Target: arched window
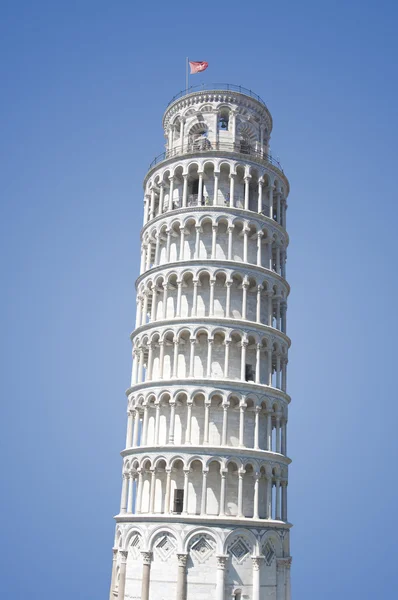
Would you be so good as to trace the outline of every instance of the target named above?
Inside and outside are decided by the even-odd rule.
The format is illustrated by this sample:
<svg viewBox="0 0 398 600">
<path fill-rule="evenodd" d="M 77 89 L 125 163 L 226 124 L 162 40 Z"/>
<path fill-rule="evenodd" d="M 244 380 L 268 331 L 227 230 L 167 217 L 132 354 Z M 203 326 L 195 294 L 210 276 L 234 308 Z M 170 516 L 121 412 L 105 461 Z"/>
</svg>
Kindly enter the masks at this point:
<svg viewBox="0 0 398 600">
<path fill-rule="evenodd" d="M 229 111 L 226 109 L 222 109 L 220 112 L 218 120 L 218 126 L 219 130 L 226 131 L 228 131 L 229 127 Z"/>
<path fill-rule="evenodd" d="M 242 598 L 242 594 L 240 590 L 236 590 L 238 591 L 235 591 L 233 596 L 233 600 L 241 600 Z"/>
</svg>

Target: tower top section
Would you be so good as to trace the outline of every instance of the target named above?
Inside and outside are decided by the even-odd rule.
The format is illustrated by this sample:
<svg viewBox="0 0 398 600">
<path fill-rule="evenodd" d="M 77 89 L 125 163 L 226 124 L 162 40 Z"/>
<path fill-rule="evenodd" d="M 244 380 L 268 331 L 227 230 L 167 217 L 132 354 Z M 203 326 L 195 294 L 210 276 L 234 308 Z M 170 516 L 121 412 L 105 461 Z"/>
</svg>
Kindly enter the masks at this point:
<svg viewBox="0 0 398 600">
<path fill-rule="evenodd" d="M 248 120 L 264 127 L 270 136 L 272 128 L 272 117 L 264 101 L 256 94 L 253 91 L 237 85 L 221 83 L 211 83 L 191 87 L 187 90 L 182 91 L 172 98 L 167 107 L 163 119 L 163 126 L 166 131 L 170 125 L 174 122 L 177 116 L 181 119 L 188 118 L 198 112 L 214 112 L 214 108 L 220 108 L 224 105 L 229 109 L 246 116 Z"/>
<path fill-rule="evenodd" d="M 179 93 L 169 102 L 163 117 L 163 126 L 166 139 L 166 150 L 152 161 L 149 171 L 159 163 L 183 155 L 194 155 L 198 153 L 230 155 L 240 155 L 247 159 L 278 169 L 283 176 L 283 170 L 279 162 L 270 153 L 270 137 L 272 129 L 272 117 L 264 101 L 251 90 L 231 84 L 207 84 L 187 89 Z"/>
</svg>

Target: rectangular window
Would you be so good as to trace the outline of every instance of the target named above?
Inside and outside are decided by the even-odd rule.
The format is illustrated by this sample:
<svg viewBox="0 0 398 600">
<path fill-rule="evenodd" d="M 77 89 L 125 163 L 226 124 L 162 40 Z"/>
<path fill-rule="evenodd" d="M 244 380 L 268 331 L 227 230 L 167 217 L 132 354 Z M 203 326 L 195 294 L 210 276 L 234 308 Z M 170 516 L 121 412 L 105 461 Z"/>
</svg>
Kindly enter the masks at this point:
<svg viewBox="0 0 398 600">
<path fill-rule="evenodd" d="M 252 365 L 250 364 L 246 364 L 245 369 L 245 380 L 248 381 L 255 381 L 255 371 Z"/>
<path fill-rule="evenodd" d="M 184 494 L 184 490 L 182 489 L 175 489 L 174 492 L 174 507 L 173 512 L 181 515 L 183 508 Z"/>
</svg>

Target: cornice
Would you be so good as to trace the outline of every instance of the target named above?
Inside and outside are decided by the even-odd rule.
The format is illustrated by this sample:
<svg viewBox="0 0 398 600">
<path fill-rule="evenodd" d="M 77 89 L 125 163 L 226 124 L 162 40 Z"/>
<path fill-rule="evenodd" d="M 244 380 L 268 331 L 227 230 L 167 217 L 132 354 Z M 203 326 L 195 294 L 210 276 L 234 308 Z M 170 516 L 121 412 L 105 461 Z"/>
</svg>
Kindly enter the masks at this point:
<svg viewBox="0 0 398 600">
<path fill-rule="evenodd" d="M 185 261 L 170 262 L 166 264 L 151 268 L 140 275 L 136 280 L 135 284 L 136 290 L 141 282 L 147 278 L 152 277 L 165 270 L 187 271 L 188 266 L 207 268 L 207 266 L 212 267 L 216 267 L 235 270 L 241 273 L 246 273 L 249 275 L 257 273 L 263 276 L 270 276 L 277 282 L 283 285 L 287 292 L 287 297 L 290 293 L 290 286 L 286 280 L 274 271 L 249 263 L 239 263 L 235 261 L 231 261 L 218 259 L 189 259 Z"/>
<path fill-rule="evenodd" d="M 253 221 L 257 220 L 265 225 L 269 226 L 286 239 L 286 248 L 289 243 L 289 236 L 285 228 L 284 228 L 271 218 L 254 211 L 230 207 L 212 206 L 198 206 L 194 207 L 175 208 L 171 211 L 168 211 L 151 219 L 142 227 L 140 237 L 141 241 L 146 230 L 160 221 L 180 215 L 188 214 L 190 216 L 205 214 L 219 214 L 227 217 L 231 215 L 235 217 L 239 216 L 246 220 Z"/>
<path fill-rule="evenodd" d="M 127 397 L 142 390 L 152 389 L 153 390 L 160 388 L 166 390 L 175 388 L 183 390 L 192 389 L 194 390 L 211 388 L 211 391 L 217 390 L 234 392 L 244 396 L 251 394 L 275 398 L 290 404 L 291 398 L 288 394 L 280 389 L 263 384 L 252 382 L 244 382 L 240 380 L 207 378 L 194 378 L 183 378 L 155 380 L 138 383 L 131 386 L 125 391 Z"/>
<path fill-rule="evenodd" d="M 180 326 L 188 323 L 193 325 L 197 323 L 198 326 L 209 325 L 228 327 L 235 329 L 243 329 L 249 336 L 251 331 L 255 332 L 260 331 L 268 334 L 272 337 L 277 337 L 285 341 L 289 349 L 291 345 L 291 340 L 286 334 L 276 329 L 263 324 L 245 320 L 217 317 L 181 317 L 170 319 L 164 319 L 145 324 L 135 329 L 129 336 L 132 341 L 136 336 L 152 329 L 167 327 L 174 330 Z"/>
<path fill-rule="evenodd" d="M 221 527 L 230 526 L 235 529 L 239 526 L 246 528 L 254 528 L 262 530 L 271 529 L 292 529 L 292 524 L 288 522 L 265 519 L 255 519 L 250 517 L 244 518 L 244 517 L 218 516 L 207 515 L 203 516 L 199 515 L 188 515 L 166 514 L 159 515 L 139 514 L 127 514 L 120 514 L 113 516 L 117 523 L 161 523 L 168 524 L 171 522 L 175 523 L 194 524 L 201 524 L 207 526 L 216 526 Z"/>
<path fill-rule="evenodd" d="M 271 462 L 275 462 L 284 466 L 290 465 L 292 461 L 290 458 L 279 453 L 256 449 L 213 445 L 209 446 L 181 445 L 167 445 L 163 446 L 143 446 L 126 449 L 120 452 L 122 457 L 137 455 L 156 454 L 157 456 L 167 454 L 175 454 L 191 456 L 199 456 L 201 455 L 227 458 L 237 457 L 245 459 L 249 458 L 258 459 L 265 459 Z"/>
<path fill-rule="evenodd" d="M 158 170 L 173 163 L 180 163 L 184 160 L 195 159 L 214 157 L 228 158 L 242 164 L 251 165 L 255 167 L 259 165 L 266 168 L 273 174 L 283 180 L 286 185 L 286 197 L 288 197 L 290 190 L 290 186 L 289 181 L 283 171 L 278 168 L 267 160 L 263 160 L 260 156 L 256 157 L 252 155 L 244 154 L 229 150 L 222 150 L 208 149 L 210 150 L 191 152 L 185 152 L 162 160 L 148 170 L 143 181 L 143 188 L 145 192 L 147 180 Z M 247 159 L 249 155 L 251 159 Z"/>
<path fill-rule="evenodd" d="M 231 90 L 197 90 L 187 94 L 177 99 L 167 106 L 162 119 L 163 128 L 165 129 L 171 116 L 184 109 L 192 107 L 198 104 L 210 103 L 212 102 L 224 104 L 235 104 L 237 107 L 248 108 L 261 117 L 265 118 L 270 134 L 273 126 L 272 116 L 267 106 L 262 102 L 242 92 Z"/>
</svg>

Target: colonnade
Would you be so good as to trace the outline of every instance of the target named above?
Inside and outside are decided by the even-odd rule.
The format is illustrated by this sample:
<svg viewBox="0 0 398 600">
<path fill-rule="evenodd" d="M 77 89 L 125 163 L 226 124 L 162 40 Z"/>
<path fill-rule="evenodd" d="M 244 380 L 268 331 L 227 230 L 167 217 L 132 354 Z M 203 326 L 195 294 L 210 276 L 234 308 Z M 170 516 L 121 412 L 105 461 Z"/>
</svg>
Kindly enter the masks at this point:
<svg viewBox="0 0 398 600">
<path fill-rule="evenodd" d="M 211 483 L 208 482 L 209 468 L 203 468 L 198 472 L 190 468 L 179 469 L 171 467 L 163 469 L 143 467 L 123 474 L 120 514 L 163 514 L 167 515 L 228 517 L 274 520 L 287 522 L 287 479 L 276 476 L 269 469 L 269 465 L 262 467 L 260 471 L 252 471 L 251 464 L 231 472 L 226 468 L 221 468 Z M 183 505 L 181 511 L 174 511 L 172 504 L 172 477 L 175 484 L 183 475 Z M 209 508 L 209 492 L 212 492 L 212 504 Z M 213 460 L 209 465 L 220 464 Z M 134 507 L 134 491 L 136 495 L 136 502 Z"/>
<path fill-rule="evenodd" d="M 236 334 L 229 337 L 216 333 L 212 338 L 205 329 L 190 337 L 167 332 L 163 337 L 159 334 L 150 340 L 143 336 L 137 339 L 133 351 L 133 365 L 131 385 L 152 381 L 188 378 L 215 378 L 237 380 L 271 386 L 286 392 L 287 384 L 287 353 L 265 336 L 260 342 L 249 336 Z"/>
<path fill-rule="evenodd" d="M 167 281 L 161 275 L 155 284 L 150 283 L 150 287 L 143 284 L 137 296 L 136 323 L 136 328 L 160 320 L 204 316 L 230 319 L 235 318 L 252 321 L 261 324 L 265 324 L 286 334 L 286 321 L 287 301 L 285 297 L 274 290 L 257 283 L 247 276 L 239 277 L 235 274 L 232 278 L 228 279 L 222 273 L 212 277 L 205 273 L 201 273 L 198 277 L 190 279 L 192 274 L 186 272 L 179 280 L 175 274 L 169 276 Z M 198 311 L 198 302 L 201 303 Z"/>
<path fill-rule="evenodd" d="M 238 447 L 287 454 L 287 417 L 281 410 L 259 406 L 248 406 L 244 400 L 234 406 L 226 399 L 216 407 L 210 398 L 196 408 L 192 398 L 183 403 L 175 399 L 164 400 L 159 398 L 152 402 L 147 400 L 142 405 L 128 411 L 128 420 L 126 442 L 126 449 L 143 447 L 183 445 L 202 445 Z M 212 422 L 212 437 L 208 436 Z M 176 423 L 177 417 L 179 427 L 176 433 Z M 149 422 L 152 421 L 150 435 L 149 433 Z M 162 434 L 160 438 L 160 426 L 162 422 Z M 217 436 L 213 435 L 216 429 Z M 193 419 L 195 427 L 193 432 Z"/>
<path fill-rule="evenodd" d="M 125 600 L 126 566 L 129 551 L 113 548 L 113 563 L 110 600 Z M 290 577 L 291 563 L 291 558 L 276 558 L 276 600 L 291 600 L 291 581 Z M 234 600 L 243 597 L 233 592 L 233 596 L 226 596 L 226 569 L 231 558 L 229 554 L 217 554 L 216 582 L 215 591 L 215 600 Z M 177 553 L 176 593 L 175 600 L 189 600 L 187 593 L 187 570 L 189 553 Z M 141 600 L 150 600 L 151 567 L 154 553 L 150 551 L 141 551 L 142 569 Z M 262 600 L 260 581 L 260 574 L 266 558 L 262 555 L 252 555 L 251 559 L 252 563 L 252 594 L 250 600 Z M 119 561 L 119 568 L 118 585 L 115 589 L 117 566 Z"/>
<path fill-rule="evenodd" d="M 267 184 L 265 177 L 259 177 L 255 183 L 256 189 L 253 189 L 252 176 L 249 169 L 245 169 L 241 176 L 235 172 L 225 174 L 216 168 L 207 173 L 203 168 L 194 173 L 185 172 L 180 173 L 178 177 L 173 174 L 166 175 L 166 179 L 151 183 L 145 195 L 144 202 L 144 224 L 158 216 L 177 209 L 192 206 L 226 206 L 260 213 L 275 221 L 286 229 L 286 200 L 277 180 L 277 187 L 271 182 Z M 192 180 L 197 182 L 197 193 L 190 195 L 189 184 Z M 242 196 L 236 193 L 236 182 L 239 182 Z M 164 200 L 166 193 L 168 198 L 167 204 Z M 227 189 L 225 181 L 230 182 Z M 223 184 L 222 189 L 220 185 L 222 179 Z"/>
<path fill-rule="evenodd" d="M 172 261 L 196 260 L 200 259 L 209 260 L 238 260 L 261 267 L 265 268 L 276 273 L 282 277 L 286 278 L 286 242 L 281 238 L 274 236 L 264 236 L 265 232 L 261 230 L 255 232 L 245 223 L 242 228 L 236 229 L 238 224 L 228 224 L 227 231 L 218 235 L 218 229 L 222 224 L 213 222 L 211 226 L 212 231 L 211 241 L 208 245 L 210 253 L 204 256 L 201 247 L 205 248 L 207 244 L 202 244 L 203 224 L 192 225 L 190 230 L 187 226 L 178 226 L 179 233 L 172 227 L 164 226 L 144 241 L 142 245 L 140 273 Z M 172 242 L 179 234 L 178 254 L 174 251 L 172 256 Z M 240 257 L 236 255 L 237 240 L 236 236 L 242 239 L 242 248 Z M 250 247 L 255 239 L 256 252 Z M 189 244 L 190 237 L 193 243 Z"/>
</svg>

